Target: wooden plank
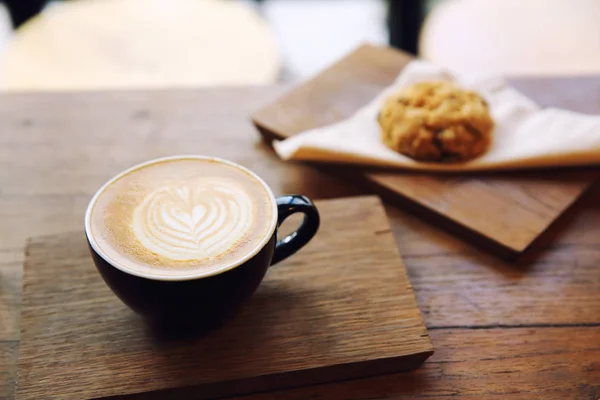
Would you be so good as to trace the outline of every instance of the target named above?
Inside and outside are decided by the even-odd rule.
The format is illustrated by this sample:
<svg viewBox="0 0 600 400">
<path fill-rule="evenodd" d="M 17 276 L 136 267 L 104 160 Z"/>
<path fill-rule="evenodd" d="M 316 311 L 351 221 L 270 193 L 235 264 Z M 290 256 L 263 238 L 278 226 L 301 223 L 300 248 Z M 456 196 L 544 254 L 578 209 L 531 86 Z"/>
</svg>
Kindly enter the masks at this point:
<svg viewBox="0 0 600 400">
<path fill-rule="evenodd" d="M 18 399 L 38 399 L 50 390 L 56 399 L 76 398 L 93 398 L 154 392 L 160 392 L 160 396 L 192 395 L 204 397 L 366 376 L 415 369 L 434 351 L 432 347 L 380 200 L 375 197 L 355 197 L 317 202 L 322 220 L 321 229 L 305 249 L 271 270 L 258 291 L 236 317 L 219 330 L 199 339 L 180 341 L 168 341 L 152 336 L 133 312 L 125 307 L 110 291 L 94 268 L 83 232 L 46 236 L 32 241 L 26 251 L 19 365 Z"/>
<path fill-rule="evenodd" d="M 16 375 L 15 361 L 17 357 L 19 341 L 0 341 L 0 399 L 11 399 L 13 398 Z"/>
<path fill-rule="evenodd" d="M 279 195 L 295 190 L 317 199 L 361 193 L 343 182 L 317 172 L 313 168 L 281 164 L 261 140 L 247 117 L 261 104 L 273 100 L 284 88 L 275 86 L 267 88 L 250 87 L 245 88 L 161 91 L 124 91 L 93 93 L 64 93 L 0 94 L 0 235 L 0 309 L 0 340 L 18 339 L 22 262 L 26 237 L 81 229 L 85 208 L 94 191 L 108 178 L 124 168 L 150 158 L 187 153 L 206 154 L 230 159 L 245 165 L 260 174 Z M 16 358 L 12 364 L 16 372 Z"/>
<path fill-rule="evenodd" d="M 594 327 L 495 329 L 455 329 L 431 331 L 432 340 L 436 343 L 436 352 L 420 369 L 407 374 L 397 374 L 254 395 L 234 398 L 238 400 L 262 400 L 341 399 L 365 400 L 390 399 L 470 399 L 503 400 L 531 399 L 560 400 L 568 399 L 595 400 L 600 397 L 600 326 Z"/>
<path fill-rule="evenodd" d="M 20 307 L 21 295 L 21 282 L 23 253 L 22 249 L 0 248 L 0 341 L 19 340 L 19 315 L 18 311 Z"/>
<path fill-rule="evenodd" d="M 600 177 L 599 171 L 571 170 L 530 173 L 475 174 L 456 176 L 439 176 L 409 172 L 389 172 L 365 168 L 353 168 L 351 174 L 346 167 L 340 175 L 363 178 L 363 184 L 391 201 L 409 208 L 434 224 L 464 237 L 511 260 L 523 252 Z M 281 98 L 257 111 L 252 119 L 264 136 L 270 139 L 284 139 L 305 130 L 329 124 L 350 116 L 394 80 L 399 72 L 412 58 L 396 50 L 364 45 L 311 80 L 295 88 Z M 528 95 L 544 104 L 584 111 L 600 112 L 594 101 L 600 92 L 600 78 L 570 80 L 566 85 L 563 80 L 546 80 L 541 85 L 538 80 L 520 85 Z M 572 99 L 560 90 L 566 86 L 570 87 L 569 94 L 578 89 L 586 94 L 585 101 Z M 328 170 L 340 173 L 341 168 L 335 167 Z"/>
<path fill-rule="evenodd" d="M 259 105 L 269 103 L 282 93 L 283 86 L 266 88 L 46 94 L 0 95 L 0 291 L 3 310 L 0 314 L 3 341 L 18 338 L 18 328 L 23 248 L 26 237 L 82 229 L 83 212 L 92 193 L 108 178 L 123 168 L 153 157 L 184 153 L 212 154 L 239 162 L 258 172 L 278 194 L 297 192 L 317 199 L 356 195 L 364 192 L 351 181 L 343 182 L 304 164 L 282 163 L 260 139 L 247 118 Z M 528 323 L 544 326 L 597 323 L 600 313 L 597 289 L 600 284 L 600 256 L 597 251 L 600 234 L 600 193 L 596 193 L 562 219 L 516 264 L 508 264 L 478 251 L 465 242 L 410 214 L 410 210 L 387 204 L 386 208 L 398 247 L 403 257 L 427 325 L 433 328 L 459 326 L 513 326 Z M 528 78 L 527 82 L 541 97 L 542 105 L 555 104 L 560 100 L 574 109 L 595 113 L 600 102 L 600 92 L 594 84 L 595 78 L 572 78 L 541 80 Z M 16 355 L 15 351 L 4 353 L 13 363 L 3 365 L 16 377 Z M 586 371 L 576 370 L 573 380 L 584 382 Z M 467 343 L 461 353 L 478 352 Z M 574 387 L 566 398 L 577 398 L 579 391 Z M 569 360 L 557 360 L 566 368 L 573 368 Z M 445 346 L 434 333 L 434 345 Z M 470 370 L 472 361 L 465 357 L 464 366 Z M 500 356 L 507 350 L 500 346 L 496 352 Z M 533 375 L 526 375 L 523 382 L 536 379 Z M 550 380 L 547 385 L 549 394 L 555 382 Z M 0 386 L 0 399 L 8 391 Z M 443 385 L 449 377 L 443 377 L 438 384 Z M 349 385 L 348 398 L 354 386 Z M 499 391 L 508 391 L 499 384 Z M 542 91 L 547 85 L 552 91 Z"/>
<path fill-rule="evenodd" d="M 596 188 L 581 204 L 579 208 L 566 215 L 546 235 L 549 241 L 536 243 L 526 258 L 515 264 L 509 264 L 489 255 L 474 251 L 462 242 L 442 231 L 430 229 L 419 219 L 408 215 L 392 206 L 387 208 L 400 251 L 406 264 L 411 282 L 416 292 L 418 302 L 429 328 L 461 326 L 498 326 L 591 324 L 600 322 L 600 268 L 600 247 L 598 243 L 600 236 L 600 188 Z"/>
</svg>

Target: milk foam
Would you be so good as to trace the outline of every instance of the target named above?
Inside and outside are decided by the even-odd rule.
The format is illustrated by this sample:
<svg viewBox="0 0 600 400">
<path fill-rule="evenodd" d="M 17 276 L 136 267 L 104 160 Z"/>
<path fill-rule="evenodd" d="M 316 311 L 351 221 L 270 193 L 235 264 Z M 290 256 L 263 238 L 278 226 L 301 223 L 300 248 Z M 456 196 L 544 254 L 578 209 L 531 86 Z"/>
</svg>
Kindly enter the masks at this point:
<svg viewBox="0 0 600 400">
<path fill-rule="evenodd" d="M 248 233 L 252 225 L 253 219 L 252 211 L 253 203 L 249 196 L 233 181 L 206 178 L 183 183 L 160 187 L 147 196 L 134 212 L 132 228 L 138 240 L 150 251 L 175 260 L 186 260 L 210 258 L 223 253 Z"/>
<path fill-rule="evenodd" d="M 262 180 L 244 168 L 228 162 L 211 158 L 195 156 L 180 156 L 151 161 L 132 168 L 114 178 L 98 191 L 91 203 L 86 214 L 86 231 L 94 246 L 104 258 L 128 272 L 167 279 L 178 279 L 192 276 L 212 274 L 236 265 L 251 257 L 271 239 L 276 227 L 277 213 L 275 200 L 270 190 Z"/>
</svg>

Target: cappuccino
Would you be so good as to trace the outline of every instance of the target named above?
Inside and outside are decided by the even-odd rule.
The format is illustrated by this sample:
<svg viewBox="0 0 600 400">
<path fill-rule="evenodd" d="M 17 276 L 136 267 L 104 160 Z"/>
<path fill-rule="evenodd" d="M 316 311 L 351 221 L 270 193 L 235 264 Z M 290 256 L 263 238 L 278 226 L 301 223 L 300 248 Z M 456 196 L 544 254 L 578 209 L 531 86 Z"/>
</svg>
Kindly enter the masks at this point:
<svg viewBox="0 0 600 400">
<path fill-rule="evenodd" d="M 277 215 L 275 201 L 270 190 L 264 182 L 251 172 L 230 162 L 206 157 L 184 156 L 151 161 L 133 168 L 116 177 L 99 190 L 90 204 L 86 215 L 87 233 L 92 244 L 103 258 L 121 268 L 135 273 L 157 277 L 203 275 L 217 273 L 241 263 L 263 247 L 275 230 Z"/>
</svg>

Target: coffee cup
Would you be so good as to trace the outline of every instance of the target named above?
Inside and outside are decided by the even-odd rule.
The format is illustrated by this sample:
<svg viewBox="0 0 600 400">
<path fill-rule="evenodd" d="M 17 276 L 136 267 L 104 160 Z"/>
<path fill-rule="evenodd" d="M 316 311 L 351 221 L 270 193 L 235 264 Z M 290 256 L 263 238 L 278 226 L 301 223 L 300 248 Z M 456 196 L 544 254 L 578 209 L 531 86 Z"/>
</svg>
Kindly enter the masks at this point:
<svg viewBox="0 0 600 400">
<path fill-rule="evenodd" d="M 296 195 L 275 197 L 267 184 L 253 172 L 232 162 L 212 157 L 186 155 L 156 159 L 134 166 L 111 179 L 98 190 L 89 203 L 85 216 L 85 231 L 92 257 L 101 277 L 117 296 L 134 311 L 157 325 L 197 325 L 209 327 L 227 319 L 253 294 L 263 279 L 268 268 L 293 254 L 310 241 L 317 231 L 320 221 L 318 210 L 307 197 Z M 303 221 L 296 231 L 282 238 L 277 238 L 278 227 L 289 216 L 296 213 L 304 214 Z"/>
</svg>

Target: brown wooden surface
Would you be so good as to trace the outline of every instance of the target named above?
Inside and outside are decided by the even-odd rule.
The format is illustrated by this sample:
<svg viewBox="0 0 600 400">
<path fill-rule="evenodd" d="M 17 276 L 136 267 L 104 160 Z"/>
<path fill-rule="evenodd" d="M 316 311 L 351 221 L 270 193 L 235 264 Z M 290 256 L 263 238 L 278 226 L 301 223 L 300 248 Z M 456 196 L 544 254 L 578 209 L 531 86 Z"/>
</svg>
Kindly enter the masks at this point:
<svg viewBox="0 0 600 400">
<path fill-rule="evenodd" d="M 593 328 L 576 327 L 572 328 L 534 328 L 470 330 L 432 330 L 431 335 L 436 345 L 436 352 L 420 369 L 408 374 L 395 374 L 366 379 L 239 397 L 235 400 L 252 400 L 283 399 L 287 400 L 322 399 L 435 399 L 457 398 L 491 400 L 511 399 L 596 400 L 600 397 L 600 331 Z"/>
<path fill-rule="evenodd" d="M 600 390 L 597 350 L 600 344 L 600 191 L 594 191 L 554 226 L 518 264 L 508 264 L 475 248 L 414 216 L 401 207 L 386 205 L 394 235 L 437 353 L 415 372 L 258 395 L 258 399 L 302 399 L 312 394 L 318 399 L 427 399 L 453 396 L 458 399 L 568 399 L 597 400 Z M 212 154 L 241 162 L 263 176 L 276 194 L 299 192 L 317 199 L 361 194 L 351 182 L 334 179 L 303 164 L 282 163 L 262 141 L 246 116 L 281 95 L 287 87 L 212 90 L 11 95 L 0 96 L 0 398 L 12 399 L 19 337 L 19 313 L 23 251 L 26 237 L 81 229 L 85 207 L 94 191 L 108 178 L 125 167 L 149 158 L 180 153 Z M 545 80 L 527 81 L 528 90 L 543 94 L 543 102 L 568 101 L 577 106 L 587 104 L 588 111 L 597 112 L 600 101 L 596 78 L 552 81 L 558 92 L 545 92 Z"/>
<path fill-rule="evenodd" d="M 17 399 L 37 400 L 50 391 L 58 399 L 103 397 L 161 391 L 161 396 L 172 397 L 182 390 L 204 397 L 311 384 L 414 369 L 433 353 L 433 349 L 380 200 L 374 196 L 319 201 L 321 228 L 313 240 L 301 251 L 270 270 L 258 290 L 238 315 L 222 327 L 201 338 L 184 340 L 162 340 L 149 333 L 139 318 L 113 295 L 94 268 L 83 231 L 32 238 L 25 250 Z"/>
<path fill-rule="evenodd" d="M 470 176 L 434 176 L 416 173 L 383 172 L 366 168 L 357 168 L 351 176 L 355 181 L 358 174 L 364 179 L 364 184 L 392 201 L 406 206 L 436 224 L 444 227 L 494 251 L 507 258 L 513 258 L 525 251 L 535 239 L 539 236 L 600 177 L 599 171 L 573 171 L 526 173 L 479 174 Z M 329 124 L 348 117 L 368 102 L 385 87 L 393 82 L 399 72 L 412 58 L 395 50 L 364 45 L 311 80 L 295 88 L 281 98 L 257 111 L 253 116 L 253 121 L 265 136 L 271 139 L 283 139 L 306 130 Z M 572 97 L 560 86 L 565 84 L 559 80 L 531 81 L 517 82 L 516 86 L 541 104 L 568 108 L 583 112 L 600 113 L 600 79 L 584 80 L 569 80 L 569 91 L 579 90 L 585 94 Z"/>
</svg>

